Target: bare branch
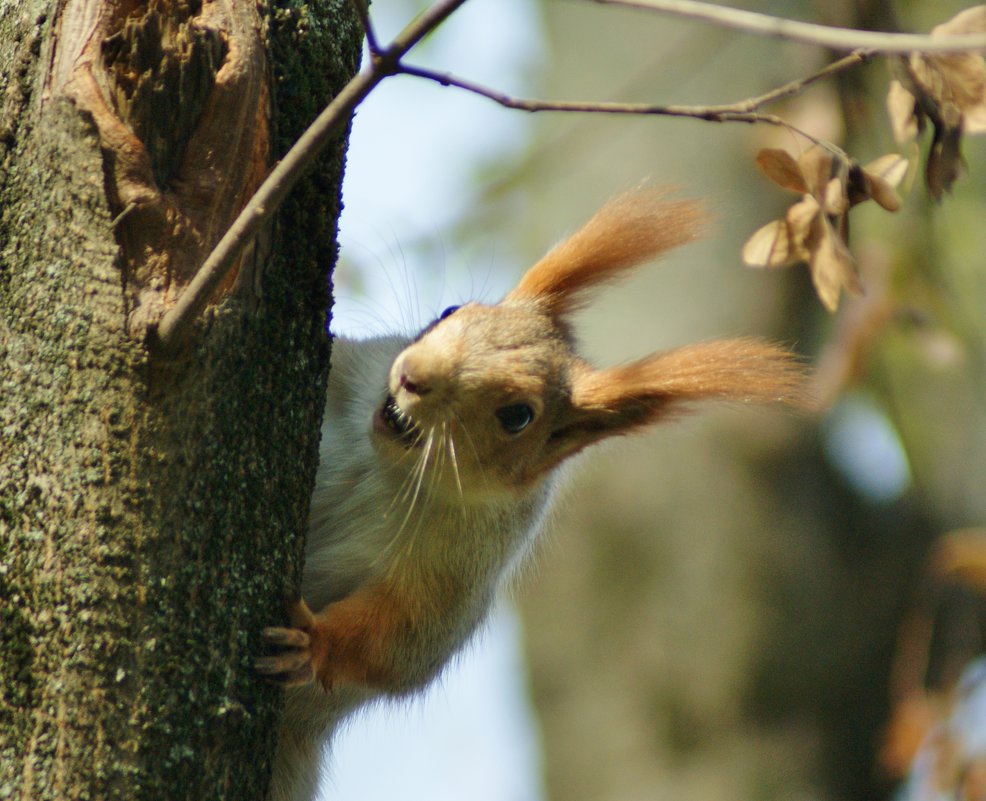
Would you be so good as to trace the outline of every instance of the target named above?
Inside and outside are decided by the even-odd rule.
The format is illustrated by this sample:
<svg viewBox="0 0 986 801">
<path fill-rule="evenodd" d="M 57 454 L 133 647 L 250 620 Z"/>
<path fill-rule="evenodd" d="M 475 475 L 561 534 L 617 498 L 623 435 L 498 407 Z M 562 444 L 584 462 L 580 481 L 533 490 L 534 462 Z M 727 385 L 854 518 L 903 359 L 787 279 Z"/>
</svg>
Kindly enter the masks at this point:
<svg viewBox="0 0 986 801">
<path fill-rule="evenodd" d="M 649 10 L 702 21 L 752 34 L 817 45 L 840 51 L 865 50 L 883 54 L 922 52 L 959 52 L 973 50 L 986 50 L 986 34 L 973 34 L 943 37 L 934 37 L 927 35 L 875 32 L 833 27 L 775 17 L 760 13 L 726 7 L 694 0 L 591 0 L 601 5 L 617 5 Z"/>
<path fill-rule="evenodd" d="M 368 0 L 352 0 L 352 4 L 359 18 L 364 31 L 368 49 L 371 57 L 375 57 L 379 54 L 380 50 L 379 44 L 369 15 L 368 4 Z"/>
<path fill-rule="evenodd" d="M 506 108 L 531 112 L 547 111 L 558 112 L 573 112 L 636 115 L 655 115 L 688 117 L 717 122 L 734 121 L 751 123 L 764 122 L 780 125 L 784 124 L 779 118 L 761 114 L 732 105 L 711 105 L 701 106 L 636 103 L 607 101 L 570 101 L 517 98 L 495 89 L 443 72 L 402 64 L 399 69 L 401 73 L 435 82 L 443 86 L 457 88 L 486 98 Z"/>
<path fill-rule="evenodd" d="M 807 77 L 795 80 L 762 94 L 733 104 L 739 108 L 746 107 L 752 111 L 799 93 L 813 84 L 871 60 L 876 53 L 872 51 L 859 50 L 841 58 Z"/>
<path fill-rule="evenodd" d="M 194 321 L 205 307 L 217 287 L 261 227 L 271 217 L 298 180 L 308 169 L 356 107 L 379 82 L 398 71 L 400 59 L 420 41 L 463 4 L 466 0 L 441 0 L 408 24 L 386 49 L 379 52 L 369 65 L 347 84 L 339 94 L 322 112 L 273 169 L 212 251 L 172 308 L 167 311 L 150 335 L 153 346 L 164 351 L 173 349 L 183 341 Z"/>
<path fill-rule="evenodd" d="M 504 107 L 531 112 L 546 111 L 675 116 L 718 122 L 760 123 L 783 127 L 844 158 L 844 154 L 832 144 L 821 141 L 779 117 L 759 111 L 764 106 L 797 93 L 813 83 L 864 62 L 877 53 L 948 52 L 986 48 L 986 36 L 972 35 L 933 38 L 928 36 L 857 31 L 788 20 L 691 0 L 592 0 L 603 5 L 621 5 L 668 13 L 748 32 L 854 52 L 814 74 L 737 103 L 717 105 L 683 105 L 522 99 L 453 75 L 402 64 L 403 56 L 466 0 L 440 0 L 406 27 L 386 49 L 379 49 L 364 0 L 352 0 L 367 37 L 372 62 L 344 88 L 276 166 L 227 231 L 175 304 L 162 318 L 151 339 L 162 349 L 172 348 L 183 339 L 192 322 L 205 307 L 213 292 L 259 229 L 271 217 L 284 198 L 360 102 L 387 76 L 403 73 L 480 95 Z"/>
<path fill-rule="evenodd" d="M 432 81 L 444 86 L 455 87 L 486 98 L 506 108 L 532 112 L 544 111 L 639 115 L 655 115 L 683 117 L 716 122 L 760 123 L 783 127 L 843 157 L 842 151 L 825 142 L 821 141 L 777 116 L 757 111 L 762 107 L 799 92 L 818 81 L 866 62 L 871 56 L 865 52 L 856 52 L 842 58 L 808 77 L 788 83 L 763 94 L 730 104 L 708 105 L 670 105 L 658 104 L 584 101 L 561 101 L 517 98 L 502 92 L 447 73 L 401 64 L 398 68 L 398 72 Z"/>
</svg>

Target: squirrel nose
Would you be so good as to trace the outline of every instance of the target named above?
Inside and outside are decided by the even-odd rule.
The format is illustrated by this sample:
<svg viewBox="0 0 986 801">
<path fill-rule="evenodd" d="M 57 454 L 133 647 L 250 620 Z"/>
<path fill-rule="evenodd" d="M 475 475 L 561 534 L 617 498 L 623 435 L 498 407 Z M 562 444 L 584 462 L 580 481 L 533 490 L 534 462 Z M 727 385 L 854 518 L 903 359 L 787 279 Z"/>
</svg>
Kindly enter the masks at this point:
<svg viewBox="0 0 986 801">
<path fill-rule="evenodd" d="M 429 393 L 432 389 L 434 384 L 434 367 L 429 368 L 429 360 L 426 353 L 422 353 L 412 347 L 405 352 L 395 366 L 394 372 L 397 388 L 419 397 Z"/>
<path fill-rule="evenodd" d="M 422 395 L 427 393 L 430 389 L 427 385 L 409 378 L 408 374 L 402 370 L 399 379 L 399 387 L 413 394 Z"/>
</svg>

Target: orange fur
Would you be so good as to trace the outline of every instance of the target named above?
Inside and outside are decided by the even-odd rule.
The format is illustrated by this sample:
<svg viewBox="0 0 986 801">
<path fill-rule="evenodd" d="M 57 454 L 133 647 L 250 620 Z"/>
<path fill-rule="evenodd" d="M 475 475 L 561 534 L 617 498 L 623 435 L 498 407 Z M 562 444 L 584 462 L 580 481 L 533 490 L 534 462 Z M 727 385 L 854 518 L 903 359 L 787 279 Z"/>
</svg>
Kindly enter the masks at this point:
<svg viewBox="0 0 986 801">
<path fill-rule="evenodd" d="M 611 199 L 575 233 L 552 249 L 524 275 L 517 287 L 507 296 L 506 301 L 534 301 L 551 315 L 565 315 L 586 303 L 585 291 L 601 283 L 616 280 L 636 265 L 698 237 L 705 216 L 698 202 L 690 200 L 667 200 L 667 192 L 650 189 L 629 192 Z"/>
<path fill-rule="evenodd" d="M 574 405 L 582 410 L 630 416 L 625 422 L 635 425 L 653 423 L 668 405 L 711 399 L 748 402 L 784 402 L 802 405 L 807 403 L 803 385 L 804 373 L 802 366 L 789 351 L 757 339 L 745 338 L 696 344 L 654 354 L 629 364 L 591 372 L 580 377 L 574 388 Z M 631 409 L 639 409 L 642 415 L 638 421 Z"/>
<path fill-rule="evenodd" d="M 573 372 L 571 407 L 564 423 L 552 434 L 537 468 L 543 474 L 582 449 L 609 437 L 627 434 L 645 426 L 651 425 L 687 408 L 691 403 L 706 400 L 762 403 L 781 402 L 808 409 L 813 403 L 804 390 L 804 369 L 795 356 L 782 348 L 756 339 L 748 338 L 696 344 L 652 355 L 625 365 L 597 370 L 582 361 Z"/>
<path fill-rule="evenodd" d="M 415 625 L 409 605 L 397 602 L 388 585 L 381 583 L 362 587 L 357 592 L 313 614 L 303 600 L 297 601 L 289 612 L 294 629 L 267 630 L 280 632 L 289 639 L 294 631 L 303 632 L 308 638 L 302 641 L 310 668 L 307 673 L 299 674 L 300 684 L 315 678 L 328 691 L 344 685 L 352 685 L 393 690 L 402 689 L 401 661 L 394 652 L 402 633 L 413 629 Z"/>
<path fill-rule="evenodd" d="M 599 371 L 577 354 L 567 315 L 586 301 L 591 289 L 625 275 L 634 265 L 694 238 L 704 219 L 699 204 L 648 190 L 618 196 L 529 270 L 501 305 L 470 303 L 453 309 L 413 339 L 389 338 L 359 342 L 335 342 L 323 451 L 309 534 L 303 594 L 321 609 L 316 615 L 301 601 L 292 609 L 292 627 L 266 629 L 264 638 L 283 653 L 257 660 L 257 669 L 291 687 L 317 679 L 329 693 L 322 696 L 305 687 L 289 698 L 283 752 L 272 801 L 309 801 L 314 790 L 296 777 L 310 747 L 357 707 L 382 694 L 404 695 L 429 683 L 482 622 L 496 593 L 540 529 L 550 498 L 549 473 L 567 458 L 598 441 L 637 430 L 704 399 L 805 404 L 802 369 L 796 357 L 783 349 L 751 338 L 690 345 Z"/>
</svg>

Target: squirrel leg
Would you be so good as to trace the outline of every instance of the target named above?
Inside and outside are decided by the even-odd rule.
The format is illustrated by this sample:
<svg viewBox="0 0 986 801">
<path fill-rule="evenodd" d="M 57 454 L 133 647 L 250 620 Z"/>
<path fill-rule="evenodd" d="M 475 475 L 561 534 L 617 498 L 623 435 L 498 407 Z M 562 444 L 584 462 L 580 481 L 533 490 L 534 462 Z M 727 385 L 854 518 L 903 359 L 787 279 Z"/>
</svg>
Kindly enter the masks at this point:
<svg viewBox="0 0 986 801">
<path fill-rule="evenodd" d="M 255 659 L 255 670 L 286 686 L 295 686 L 317 680 L 327 692 L 341 685 L 371 686 L 387 690 L 399 690 L 402 683 L 394 655 L 396 640 L 409 624 L 401 610 L 378 588 L 364 588 L 314 614 L 303 600 L 299 599 L 289 605 L 290 627 L 269 627 L 262 632 L 265 643 L 284 649 L 277 655 Z"/>
</svg>

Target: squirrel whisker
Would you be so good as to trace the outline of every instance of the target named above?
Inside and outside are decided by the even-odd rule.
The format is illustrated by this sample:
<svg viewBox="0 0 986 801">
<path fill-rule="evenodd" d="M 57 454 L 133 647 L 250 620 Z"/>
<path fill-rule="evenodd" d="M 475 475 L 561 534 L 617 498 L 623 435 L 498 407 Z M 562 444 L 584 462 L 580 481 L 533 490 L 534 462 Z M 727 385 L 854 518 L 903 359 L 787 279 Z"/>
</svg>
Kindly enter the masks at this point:
<svg viewBox="0 0 986 801">
<path fill-rule="evenodd" d="M 656 353 L 618 367 L 597 369 L 578 352 L 571 316 L 602 287 L 662 253 L 695 237 L 705 218 L 698 202 L 669 200 L 666 194 L 642 189 L 611 200 L 583 226 L 531 267 L 501 303 L 452 305 L 418 335 L 334 340 L 322 442 L 299 600 L 288 610 L 292 628 L 269 627 L 262 636 L 281 655 L 260 659 L 264 674 L 289 687 L 269 801 L 311 801 L 316 790 L 317 761 L 338 725 L 358 709 L 382 697 L 406 698 L 432 682 L 488 616 L 494 598 L 527 556 L 548 515 L 558 466 L 593 444 L 674 419 L 675 413 L 703 400 L 804 404 L 805 370 L 797 358 L 783 348 L 754 339 L 725 340 Z"/>
</svg>

